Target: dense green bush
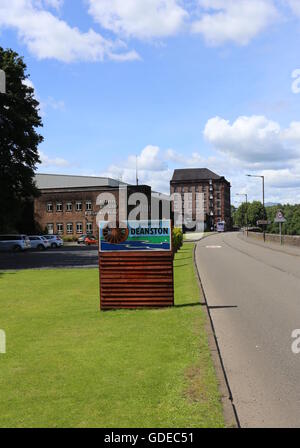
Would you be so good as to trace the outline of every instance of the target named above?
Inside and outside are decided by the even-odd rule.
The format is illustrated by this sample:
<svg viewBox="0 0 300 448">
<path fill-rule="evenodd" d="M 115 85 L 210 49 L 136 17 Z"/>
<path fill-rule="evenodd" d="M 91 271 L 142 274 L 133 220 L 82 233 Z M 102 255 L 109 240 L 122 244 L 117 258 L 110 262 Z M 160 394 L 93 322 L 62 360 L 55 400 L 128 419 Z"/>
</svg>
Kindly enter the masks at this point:
<svg viewBox="0 0 300 448">
<path fill-rule="evenodd" d="M 172 235 L 173 245 L 173 251 L 176 252 L 180 249 L 183 243 L 183 233 L 181 229 L 179 228 L 174 228 L 173 231 Z"/>
</svg>

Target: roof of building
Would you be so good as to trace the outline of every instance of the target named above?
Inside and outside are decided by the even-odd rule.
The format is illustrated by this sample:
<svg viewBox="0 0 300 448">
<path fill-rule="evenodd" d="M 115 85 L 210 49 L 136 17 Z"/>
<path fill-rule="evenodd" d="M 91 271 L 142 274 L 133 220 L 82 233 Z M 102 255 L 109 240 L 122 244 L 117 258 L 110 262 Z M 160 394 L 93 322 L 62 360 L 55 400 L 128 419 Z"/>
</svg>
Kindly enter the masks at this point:
<svg viewBox="0 0 300 448">
<path fill-rule="evenodd" d="M 224 179 L 224 177 L 218 175 L 210 170 L 206 168 L 194 168 L 190 169 L 176 169 L 173 174 L 172 181 L 194 181 L 213 180 L 217 180 Z"/>
<path fill-rule="evenodd" d="M 123 182 L 106 177 L 81 176 L 71 175 L 45 174 L 36 174 L 35 178 L 36 182 L 37 188 L 41 190 L 49 189 L 72 188 L 104 187 L 115 187 L 127 185 Z"/>
</svg>

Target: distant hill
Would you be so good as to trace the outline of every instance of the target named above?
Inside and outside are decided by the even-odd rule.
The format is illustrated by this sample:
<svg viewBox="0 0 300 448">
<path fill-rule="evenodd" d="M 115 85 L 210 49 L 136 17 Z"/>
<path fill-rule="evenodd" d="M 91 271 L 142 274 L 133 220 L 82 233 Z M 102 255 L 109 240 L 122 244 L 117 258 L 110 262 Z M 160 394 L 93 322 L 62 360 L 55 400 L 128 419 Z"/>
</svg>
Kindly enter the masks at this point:
<svg viewBox="0 0 300 448">
<path fill-rule="evenodd" d="M 265 203 L 265 207 L 268 207 L 278 206 L 282 205 L 279 203 L 268 202 L 269 203 Z"/>
</svg>

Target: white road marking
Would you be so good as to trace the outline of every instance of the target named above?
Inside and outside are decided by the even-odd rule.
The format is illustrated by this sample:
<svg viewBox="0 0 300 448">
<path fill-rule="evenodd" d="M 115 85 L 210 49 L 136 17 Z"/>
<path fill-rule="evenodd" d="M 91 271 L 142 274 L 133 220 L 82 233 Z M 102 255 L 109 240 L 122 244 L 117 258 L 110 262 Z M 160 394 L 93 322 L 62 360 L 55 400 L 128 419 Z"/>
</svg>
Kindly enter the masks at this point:
<svg viewBox="0 0 300 448">
<path fill-rule="evenodd" d="M 223 247 L 221 246 L 206 246 L 206 248 L 211 249 L 219 249 Z"/>
</svg>

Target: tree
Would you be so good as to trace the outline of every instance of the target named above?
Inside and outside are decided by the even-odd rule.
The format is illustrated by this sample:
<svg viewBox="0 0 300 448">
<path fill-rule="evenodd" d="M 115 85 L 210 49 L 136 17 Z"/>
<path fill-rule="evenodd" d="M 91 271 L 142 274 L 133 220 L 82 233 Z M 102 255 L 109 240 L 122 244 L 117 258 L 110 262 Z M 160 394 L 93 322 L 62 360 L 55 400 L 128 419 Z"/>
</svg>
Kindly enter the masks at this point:
<svg viewBox="0 0 300 448">
<path fill-rule="evenodd" d="M 0 218 L 0 232 L 12 231 L 16 229 L 29 199 L 38 195 L 38 191 L 35 185 L 34 178 L 36 166 L 40 162 L 38 150 L 38 145 L 43 141 L 43 137 L 35 130 L 43 125 L 39 113 L 39 104 L 34 95 L 34 89 L 25 84 L 28 77 L 26 73 L 27 68 L 22 58 L 12 50 L 5 50 L 0 47 L 0 68 L 6 73 L 6 94 L 0 94 L 0 207 L 1 211 Z"/>
<path fill-rule="evenodd" d="M 248 219 L 249 225 L 253 226 L 257 226 L 257 221 L 266 219 L 266 212 L 264 208 L 262 203 L 258 201 L 255 201 L 249 204 L 248 213 Z"/>
<path fill-rule="evenodd" d="M 247 224 L 247 219 L 249 206 L 250 205 L 245 202 L 239 206 L 234 215 L 234 225 L 240 227 L 245 227 Z"/>
</svg>

